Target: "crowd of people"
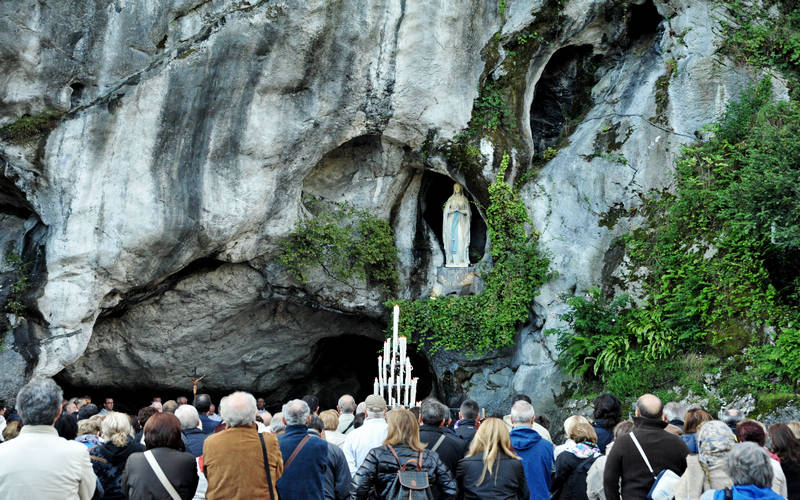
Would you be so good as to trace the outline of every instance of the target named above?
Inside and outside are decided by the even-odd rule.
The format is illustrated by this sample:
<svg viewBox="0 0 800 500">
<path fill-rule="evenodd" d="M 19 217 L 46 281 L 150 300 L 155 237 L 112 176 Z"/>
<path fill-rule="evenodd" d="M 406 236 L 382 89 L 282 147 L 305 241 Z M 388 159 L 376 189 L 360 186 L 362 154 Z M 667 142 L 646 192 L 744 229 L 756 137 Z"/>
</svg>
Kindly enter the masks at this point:
<svg viewBox="0 0 800 500">
<path fill-rule="evenodd" d="M 767 427 L 734 409 L 723 410 L 717 420 L 703 408 L 684 408 L 674 401 L 664 405 L 658 397 L 647 393 L 636 401 L 634 418 L 623 420 L 621 400 L 608 393 L 595 398 L 592 418 L 574 414 L 562 422 L 566 440 L 554 447 L 545 417 L 536 415 L 529 396 L 515 395 L 506 415 L 482 418 L 478 401 L 464 400 L 453 419 L 449 407 L 430 397 L 414 408 L 388 408 L 383 396 L 372 394 L 359 404 L 351 395 L 341 395 L 336 408 L 320 411 L 319 399 L 312 395 L 286 402 L 274 416 L 265 409 L 264 399 L 237 391 L 219 400 L 219 415 L 209 394 L 195 394 L 191 403 L 185 397 L 163 402 L 158 398 L 132 416 L 114 410 L 114 400 L 106 397 L 100 409 L 87 398 L 64 400 L 62 390 L 52 379 L 34 378 L 20 390 L 11 410 L 0 400 L 0 498 L 53 499 L 298 499 L 498 499 L 563 500 L 673 498 L 680 500 L 800 499 L 800 422 L 778 423 Z"/>
</svg>

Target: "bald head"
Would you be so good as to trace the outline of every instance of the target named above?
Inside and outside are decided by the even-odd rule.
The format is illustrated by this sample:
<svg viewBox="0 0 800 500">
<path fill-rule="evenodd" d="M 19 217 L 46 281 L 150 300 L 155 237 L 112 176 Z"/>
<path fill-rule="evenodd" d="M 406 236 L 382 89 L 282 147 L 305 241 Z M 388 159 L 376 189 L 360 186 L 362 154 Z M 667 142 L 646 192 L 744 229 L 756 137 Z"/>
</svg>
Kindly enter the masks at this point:
<svg viewBox="0 0 800 500">
<path fill-rule="evenodd" d="M 662 419 L 663 409 L 663 403 L 658 397 L 652 394 L 644 394 L 637 401 L 637 415 L 642 417 L 651 418 Z"/>
<path fill-rule="evenodd" d="M 339 398 L 338 402 L 337 407 L 339 414 L 353 414 L 356 408 L 356 404 L 354 399 L 350 394 L 345 394 Z"/>
</svg>

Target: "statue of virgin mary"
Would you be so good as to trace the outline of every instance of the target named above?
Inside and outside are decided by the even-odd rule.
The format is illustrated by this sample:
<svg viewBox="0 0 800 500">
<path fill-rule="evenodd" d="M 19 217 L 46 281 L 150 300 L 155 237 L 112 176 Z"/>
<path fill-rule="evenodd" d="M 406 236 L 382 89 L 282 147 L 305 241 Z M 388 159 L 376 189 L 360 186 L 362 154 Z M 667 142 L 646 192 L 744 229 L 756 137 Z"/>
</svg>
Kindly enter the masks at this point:
<svg viewBox="0 0 800 500">
<path fill-rule="evenodd" d="M 453 194 L 447 201 L 444 207 L 443 228 L 442 232 L 445 249 L 445 267 L 469 267 L 469 257 L 470 229 L 471 213 L 468 198 L 462 193 L 462 188 L 459 184 L 455 184 Z"/>
</svg>

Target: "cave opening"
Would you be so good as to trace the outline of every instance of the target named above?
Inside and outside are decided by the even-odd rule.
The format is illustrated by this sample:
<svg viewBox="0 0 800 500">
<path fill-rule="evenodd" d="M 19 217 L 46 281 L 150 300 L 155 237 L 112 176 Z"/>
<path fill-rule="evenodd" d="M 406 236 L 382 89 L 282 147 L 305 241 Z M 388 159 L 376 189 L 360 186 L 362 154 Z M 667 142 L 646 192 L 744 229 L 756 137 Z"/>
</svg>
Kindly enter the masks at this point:
<svg viewBox="0 0 800 500">
<path fill-rule="evenodd" d="M 85 88 L 84 84 L 79 82 L 75 82 L 70 85 L 71 92 L 70 99 L 70 104 L 71 108 L 74 108 L 80 104 L 82 100 L 84 93 Z"/>
<path fill-rule="evenodd" d="M 659 13 L 653 1 L 654 0 L 647 0 L 639 5 L 631 5 L 630 16 L 628 22 L 628 35 L 631 42 L 632 43 L 642 39 L 654 36 L 658 31 L 659 26 L 664 19 Z"/>
<path fill-rule="evenodd" d="M 530 125 L 535 157 L 542 158 L 548 148 L 556 147 L 573 133 L 593 104 L 591 91 L 596 83 L 595 75 L 602 56 L 593 56 L 593 49 L 591 45 L 562 47 L 552 55 L 536 85 L 530 111 Z"/>
<path fill-rule="evenodd" d="M 444 247 L 442 231 L 443 217 L 443 209 L 447 200 L 453 193 L 453 188 L 456 181 L 447 176 L 430 171 L 425 171 L 422 181 L 421 190 L 421 205 L 420 210 L 423 219 L 435 235 L 441 251 L 444 256 Z M 474 198 L 465 189 L 464 193 L 470 201 L 471 215 L 469 256 L 472 264 L 479 262 L 484 257 L 487 235 L 487 226 L 481 215 L 475 206 Z"/>
<path fill-rule="evenodd" d="M 764 260 L 764 264 L 767 270 L 770 280 L 777 293 L 777 298 L 781 303 L 794 308 L 800 307 L 800 248 L 789 247 L 783 248 L 772 247 L 766 254 Z"/>
</svg>

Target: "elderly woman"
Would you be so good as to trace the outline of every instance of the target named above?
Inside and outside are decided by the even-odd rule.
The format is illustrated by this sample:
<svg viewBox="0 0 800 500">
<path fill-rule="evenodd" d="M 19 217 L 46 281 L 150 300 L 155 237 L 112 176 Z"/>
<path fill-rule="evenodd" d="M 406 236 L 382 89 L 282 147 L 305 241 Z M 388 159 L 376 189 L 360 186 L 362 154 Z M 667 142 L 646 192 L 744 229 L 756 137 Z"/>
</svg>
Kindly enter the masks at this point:
<svg viewBox="0 0 800 500">
<path fill-rule="evenodd" d="M 733 483 L 727 472 L 725 465 L 725 459 L 736 443 L 736 438 L 728 426 L 722 421 L 714 420 L 705 423 L 697 433 L 697 438 L 699 454 L 686 456 L 687 468 L 676 485 L 675 500 L 697 500 L 705 491 L 732 487 Z"/>
<path fill-rule="evenodd" d="M 84 444 L 89 449 L 101 444 L 99 436 L 101 431 L 100 420 L 91 418 L 92 419 L 85 419 L 78 422 L 78 427 L 77 436 L 74 440 Z"/>
<path fill-rule="evenodd" d="M 176 492 L 181 499 L 186 500 L 193 498 L 198 484 L 198 477 L 194 455 L 184 451 L 181 436 L 181 423 L 174 414 L 165 412 L 156 414 L 148 419 L 144 428 L 144 440 L 148 451 L 141 453 L 134 453 L 129 458 L 122 477 L 123 488 L 129 500 L 164 498 L 171 498 L 170 488 Z M 159 467 L 170 486 L 162 484 L 154 468 Z M 155 467 L 148 461 L 155 461 Z M 145 454 L 150 454 L 149 459 Z"/>
<path fill-rule="evenodd" d="M 411 460 L 405 470 L 415 470 L 418 462 L 422 471 L 426 472 L 432 489 L 441 493 L 438 498 L 454 498 L 457 491 L 456 483 L 448 468 L 444 464 L 436 453 L 426 450 L 419 437 L 419 425 L 413 414 L 405 408 L 399 407 L 390 411 L 386 416 L 389 431 L 382 446 L 374 448 L 369 452 L 361 466 L 353 477 L 352 488 L 354 500 L 371 498 L 373 490 L 377 493 L 378 498 L 386 498 L 395 482 L 401 467 Z"/>
<path fill-rule="evenodd" d="M 126 499 L 122 486 L 122 475 L 127 460 L 130 455 L 137 452 L 144 451 L 144 446 L 134 441 L 129 417 L 125 414 L 117 412 L 110 412 L 105 415 L 101 425 L 101 433 L 104 443 L 89 450 L 91 461 L 95 474 L 100 482 L 105 493 L 103 498 L 107 500 Z"/>
<path fill-rule="evenodd" d="M 588 500 L 587 491 L 587 474 L 594 461 L 601 456 L 597 443 L 597 435 L 590 424 L 578 422 L 570 430 L 569 438 L 574 442 L 561 454 L 556 458 L 555 470 L 552 476 L 551 489 L 551 498 L 562 500 Z"/>
<path fill-rule="evenodd" d="M 573 415 L 565 419 L 563 426 L 565 434 L 567 437 L 566 441 L 562 444 L 554 447 L 554 456 L 558 458 L 558 455 L 569 447 L 575 444 L 573 440 L 569 437 L 573 427 L 579 423 L 591 424 L 591 422 L 585 417 L 578 415 Z"/>
<path fill-rule="evenodd" d="M 336 432 L 339 424 L 339 415 L 337 411 L 332 409 L 321 412 L 319 415 L 323 422 L 325 427 L 325 438 L 327 441 L 340 447 L 343 445 L 346 437 L 344 433 Z"/>
<path fill-rule="evenodd" d="M 771 458 L 770 464 L 772 468 L 773 472 L 772 488 L 775 492 L 784 497 L 788 497 L 787 490 L 786 479 L 776 455 L 774 455 L 765 447 L 766 439 L 766 430 L 762 423 L 752 420 L 745 420 L 737 424 L 736 434 L 737 438 L 740 443 L 749 442 L 753 442 L 759 445 Z"/>
<path fill-rule="evenodd" d="M 734 486 L 730 488 L 711 490 L 705 491 L 699 500 L 724 500 L 728 499 L 737 500 L 765 499 L 772 500 L 784 499 L 784 497 L 774 492 L 771 488 L 773 477 L 773 470 L 770 464 L 771 459 L 763 448 L 754 442 L 746 442 L 734 446 L 727 456 L 725 462 L 728 475 L 732 478 Z"/>
<path fill-rule="evenodd" d="M 685 413 L 684 418 L 684 432 L 681 437 L 687 445 L 690 453 L 696 454 L 698 453 L 697 432 L 702 425 L 706 422 L 713 420 L 713 416 L 708 412 L 701 408 L 692 408 Z"/>
</svg>

